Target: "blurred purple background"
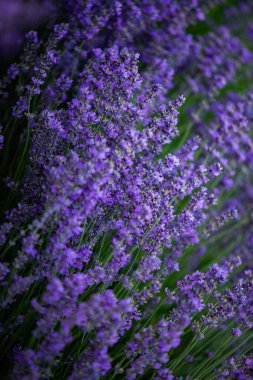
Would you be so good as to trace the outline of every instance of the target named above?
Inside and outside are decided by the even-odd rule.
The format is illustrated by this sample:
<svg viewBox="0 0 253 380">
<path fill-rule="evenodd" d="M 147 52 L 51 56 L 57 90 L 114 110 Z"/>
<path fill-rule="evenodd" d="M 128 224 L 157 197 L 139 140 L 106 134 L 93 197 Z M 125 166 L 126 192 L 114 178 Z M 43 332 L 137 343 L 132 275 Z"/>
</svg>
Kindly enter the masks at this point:
<svg viewBox="0 0 253 380">
<path fill-rule="evenodd" d="M 46 21 L 53 14 L 54 6 L 49 0 L 29 0 L 0 0 L 0 53 L 1 61 L 11 61 L 19 51 L 23 42 L 25 33 L 32 29 L 36 29 Z"/>
</svg>

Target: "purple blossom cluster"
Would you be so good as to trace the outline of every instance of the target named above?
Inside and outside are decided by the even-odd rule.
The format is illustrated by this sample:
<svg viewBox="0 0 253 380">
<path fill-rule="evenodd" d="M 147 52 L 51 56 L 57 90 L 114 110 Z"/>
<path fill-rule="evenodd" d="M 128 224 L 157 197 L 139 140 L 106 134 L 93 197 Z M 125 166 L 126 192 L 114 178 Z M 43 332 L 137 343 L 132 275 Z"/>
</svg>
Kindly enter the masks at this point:
<svg viewBox="0 0 253 380">
<path fill-rule="evenodd" d="M 184 379 L 225 378 L 250 379 L 252 370 L 251 347 L 245 338 L 246 357 L 238 350 L 233 360 L 233 344 L 247 332 L 251 338 L 253 325 L 252 238 L 252 182 L 253 144 L 251 128 L 252 116 L 252 97 L 250 84 L 243 93 L 236 91 L 236 80 L 242 76 L 248 80 L 252 75 L 252 52 L 245 42 L 244 29 L 248 30 L 250 21 L 235 33 L 228 21 L 228 15 L 235 17 L 240 4 L 223 4 L 227 1 L 179 0 L 132 1 L 64 0 L 62 6 L 54 6 L 54 19 L 60 22 L 52 26 L 45 37 L 33 30 L 25 35 L 24 51 L 17 62 L 11 65 L 1 80 L 2 103 L 4 107 L 0 144 L 2 150 L 4 203 L 0 228 L 1 261 L 0 266 L 1 308 L 0 329 L 0 365 L 4 368 L 7 378 L 25 380 L 54 379 L 86 380 L 111 379 Z M 227 351 L 223 361 L 230 360 L 232 367 L 224 370 L 209 357 L 199 362 L 197 352 L 206 352 L 200 348 L 217 331 L 228 339 Z M 217 9 L 223 12 L 223 25 L 218 25 L 214 15 Z M 253 12 L 252 5 L 245 1 L 248 13 Z M 191 352 L 190 367 L 186 356 Z M 14 159 L 12 144 L 17 153 Z M 10 161 L 8 170 L 3 166 Z"/>
<path fill-rule="evenodd" d="M 245 355 L 240 358 L 234 357 L 230 358 L 226 366 L 227 368 L 221 371 L 218 372 L 220 372 L 218 376 L 216 378 L 221 380 L 226 379 L 239 379 L 243 380 L 246 379 L 250 379 L 253 375 L 253 363 L 252 354 L 248 354 L 250 355 Z"/>
</svg>

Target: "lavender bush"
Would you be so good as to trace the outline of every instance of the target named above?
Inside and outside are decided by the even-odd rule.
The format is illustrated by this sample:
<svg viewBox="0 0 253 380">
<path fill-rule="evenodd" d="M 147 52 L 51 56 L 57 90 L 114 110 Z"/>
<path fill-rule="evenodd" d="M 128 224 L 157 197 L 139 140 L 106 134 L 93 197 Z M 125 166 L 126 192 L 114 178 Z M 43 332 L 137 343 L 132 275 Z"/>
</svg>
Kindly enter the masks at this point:
<svg viewBox="0 0 253 380">
<path fill-rule="evenodd" d="M 61 2 L 44 2 L 44 14 L 51 14 L 42 30 L 26 32 L 22 55 L 1 76 L 1 215 L 0 238 L 1 251 L 0 274 L 1 299 L 0 328 L 0 362 L 2 379 L 28 380 L 51 379 L 87 380 L 148 379 L 160 380 L 253 379 L 253 275 L 252 260 L 253 148 L 252 121 L 253 5 L 251 1 L 208 0 L 153 0 L 137 1 L 65 0 Z"/>
</svg>

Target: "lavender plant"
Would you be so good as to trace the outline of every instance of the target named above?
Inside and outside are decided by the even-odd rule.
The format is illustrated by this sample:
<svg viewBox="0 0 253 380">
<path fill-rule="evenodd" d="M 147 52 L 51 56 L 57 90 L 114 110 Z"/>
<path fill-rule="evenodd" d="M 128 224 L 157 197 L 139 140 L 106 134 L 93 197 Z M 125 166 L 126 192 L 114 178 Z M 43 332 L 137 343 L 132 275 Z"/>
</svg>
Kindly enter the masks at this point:
<svg viewBox="0 0 253 380">
<path fill-rule="evenodd" d="M 64 0 L 60 5 L 56 2 L 48 25 L 37 32 L 31 31 L 26 34 L 23 54 L 1 76 L 1 134 L 0 138 L 2 189 L 0 238 L 1 251 L 0 276 L 1 295 L 0 350 L 1 378 L 27 380 L 52 379 L 86 380 L 183 379 L 252 379 L 253 298 L 252 245 L 252 169 L 253 161 L 251 76 L 253 59 L 250 33 L 252 29 L 253 7 L 250 1 L 154 0 L 137 1 Z"/>
</svg>

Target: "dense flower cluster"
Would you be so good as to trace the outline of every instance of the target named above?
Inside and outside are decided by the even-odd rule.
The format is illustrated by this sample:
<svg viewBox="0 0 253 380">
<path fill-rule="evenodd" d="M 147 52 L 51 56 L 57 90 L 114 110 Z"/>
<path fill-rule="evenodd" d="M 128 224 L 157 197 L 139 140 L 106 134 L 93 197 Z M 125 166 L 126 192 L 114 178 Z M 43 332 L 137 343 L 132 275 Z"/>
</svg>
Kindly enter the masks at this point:
<svg viewBox="0 0 253 380">
<path fill-rule="evenodd" d="M 247 355 L 240 357 L 242 358 L 237 358 L 231 357 L 233 358 L 229 359 L 225 370 L 221 371 L 217 377 L 214 378 L 222 380 L 227 379 L 250 379 L 253 375 L 253 361 L 252 354 Z"/>
<path fill-rule="evenodd" d="M 253 164 L 252 115 L 252 96 L 250 83 L 241 92 L 240 83 L 252 77 L 252 51 L 248 39 L 253 9 L 250 2 L 209 1 L 195 0 L 91 1 L 65 0 L 53 8 L 55 22 L 44 35 L 33 31 L 26 33 L 24 50 L 18 61 L 10 66 L 1 81 L 3 113 L 0 140 L 2 167 L 3 204 L 0 231 L 1 258 L 0 269 L 1 304 L 0 333 L 0 363 L 9 378 L 24 380 L 55 379 L 85 380 L 112 379 L 187 379 L 228 378 L 249 379 L 252 373 L 251 344 L 253 322 L 252 237 Z M 212 344 L 217 334 L 226 342 L 225 347 Z M 244 26 L 238 19 L 238 12 L 249 16 Z"/>
</svg>

